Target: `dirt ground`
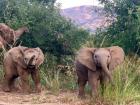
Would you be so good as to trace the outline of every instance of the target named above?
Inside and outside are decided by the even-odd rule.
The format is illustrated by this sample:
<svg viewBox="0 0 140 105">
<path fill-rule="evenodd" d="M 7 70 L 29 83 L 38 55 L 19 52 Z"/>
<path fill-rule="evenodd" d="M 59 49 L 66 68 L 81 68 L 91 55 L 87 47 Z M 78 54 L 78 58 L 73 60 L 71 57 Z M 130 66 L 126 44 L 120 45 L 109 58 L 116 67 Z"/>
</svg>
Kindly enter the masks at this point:
<svg viewBox="0 0 140 105">
<path fill-rule="evenodd" d="M 100 99 L 96 100 L 96 103 L 95 100 L 92 100 L 91 102 L 90 96 L 86 96 L 86 97 L 87 98 L 82 100 L 77 97 L 77 91 L 69 91 L 67 90 L 63 91 L 65 90 L 58 92 L 54 92 L 54 93 L 51 91 L 46 90 L 46 89 L 41 92 L 42 93 L 36 94 L 38 93 L 24 94 L 17 91 L 7 92 L 3 92 L 0 86 L 0 105 L 113 105 L 109 103 Z M 140 105 L 140 103 L 130 103 L 127 105 Z"/>
<path fill-rule="evenodd" d="M 86 100 L 83 101 L 77 98 L 77 92 L 71 91 L 60 91 L 59 93 L 55 93 L 55 94 L 49 91 L 45 90 L 44 90 L 40 93 L 39 94 L 35 93 L 27 94 L 20 93 L 16 91 L 8 92 L 3 92 L 0 88 L 0 105 L 88 105 Z"/>
</svg>

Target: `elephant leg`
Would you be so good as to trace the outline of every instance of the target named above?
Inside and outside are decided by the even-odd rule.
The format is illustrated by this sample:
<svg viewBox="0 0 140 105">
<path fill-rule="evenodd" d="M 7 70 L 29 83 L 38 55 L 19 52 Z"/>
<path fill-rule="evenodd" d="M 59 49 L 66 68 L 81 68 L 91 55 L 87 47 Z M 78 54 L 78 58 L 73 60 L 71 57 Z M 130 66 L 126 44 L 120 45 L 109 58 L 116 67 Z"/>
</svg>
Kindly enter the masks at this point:
<svg viewBox="0 0 140 105">
<path fill-rule="evenodd" d="M 9 85 L 11 89 L 14 89 L 15 87 L 15 80 L 17 77 L 18 76 L 13 76 L 10 81 L 10 84 Z"/>
<path fill-rule="evenodd" d="M 35 84 L 36 93 L 37 91 L 38 93 L 41 92 L 41 86 L 40 79 L 39 70 L 35 70 L 35 71 L 31 73 L 32 78 Z"/>
<path fill-rule="evenodd" d="M 12 91 L 11 90 L 11 87 L 10 86 L 12 82 L 12 76 L 8 75 L 5 75 L 4 78 L 5 79 L 3 85 L 3 91 L 8 92 Z"/>
<path fill-rule="evenodd" d="M 83 80 L 79 78 L 78 79 L 78 84 L 79 90 L 78 97 L 81 98 L 85 98 L 85 91 L 84 90 L 87 80 Z"/>
<path fill-rule="evenodd" d="M 98 95 L 99 79 L 99 74 L 96 70 L 95 72 L 89 70 L 88 73 L 88 80 L 90 87 L 91 85 L 92 94 L 90 94 L 94 97 L 97 97 Z"/>
<path fill-rule="evenodd" d="M 30 89 L 28 77 L 28 73 L 24 73 L 22 76 L 20 75 L 21 78 L 22 90 L 24 93 L 29 93 L 30 91 Z"/>
<path fill-rule="evenodd" d="M 28 71 L 27 71 L 23 69 L 19 68 L 18 70 L 21 81 L 22 89 L 23 93 L 29 93 L 30 92 L 29 79 L 29 75 Z"/>
</svg>

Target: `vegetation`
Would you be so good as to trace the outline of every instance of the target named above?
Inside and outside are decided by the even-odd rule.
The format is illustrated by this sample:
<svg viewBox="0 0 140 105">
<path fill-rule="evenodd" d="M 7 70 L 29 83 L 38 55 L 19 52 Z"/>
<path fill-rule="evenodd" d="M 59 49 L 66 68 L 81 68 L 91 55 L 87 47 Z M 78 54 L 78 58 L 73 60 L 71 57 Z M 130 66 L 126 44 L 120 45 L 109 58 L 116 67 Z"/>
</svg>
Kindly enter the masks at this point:
<svg viewBox="0 0 140 105">
<path fill-rule="evenodd" d="M 100 91 L 99 98 L 96 100 L 91 99 L 86 102 L 87 105 L 95 105 L 96 102 L 97 104 L 99 100 L 103 100 L 102 101 L 103 104 L 116 105 L 128 105 L 140 103 L 140 74 L 139 67 L 140 69 L 139 62 L 140 64 L 140 59 L 132 58 L 126 57 L 126 59 L 125 61 L 121 66 L 117 67 L 114 73 L 113 78 L 115 82 L 115 86 L 113 87 L 110 85 L 108 85 L 105 89 L 103 94 L 101 93 L 102 91 L 100 87 L 99 93 Z M 64 76 L 60 69 L 59 69 L 55 67 L 53 69 L 47 68 L 47 70 L 44 74 L 44 72 L 41 72 L 42 78 L 42 84 L 48 88 L 52 91 L 53 91 L 53 94 L 57 94 L 62 90 L 60 89 L 72 90 L 76 90 L 77 88 L 76 76 L 74 72 L 75 71 L 67 72 Z M 87 84 L 86 91 L 87 97 L 89 97 L 91 92 L 89 87 Z M 48 72 L 50 71 L 55 71 L 55 73 L 51 74 L 53 72 Z M 70 71 L 68 68 L 67 71 Z M 41 68 L 44 69 L 44 67 Z"/>
<path fill-rule="evenodd" d="M 100 0 L 105 6 L 106 13 L 110 17 L 114 17 L 114 20 L 110 26 L 104 29 L 99 29 L 95 36 L 91 35 L 86 31 L 82 29 L 78 28 L 70 21 L 61 16 L 59 8 L 60 7 L 54 6 L 55 0 L 0 0 L 0 22 L 3 22 L 15 29 L 21 26 L 29 26 L 30 32 L 22 36 L 22 38 L 17 42 L 17 46 L 19 44 L 30 47 L 39 47 L 43 50 L 46 57 L 45 61 L 40 70 L 41 80 L 42 85 L 50 90 L 55 94 L 60 93 L 61 89 L 65 90 L 77 90 L 77 85 L 76 76 L 74 66 L 74 54 L 79 48 L 83 46 L 94 47 L 94 46 L 99 47 L 105 46 L 118 45 L 124 48 L 124 49 L 127 54 L 134 53 L 140 54 L 140 48 L 139 50 L 140 42 L 140 11 L 139 0 Z M 140 62 L 139 58 L 135 55 L 134 57 L 126 57 L 125 62 L 115 70 L 114 76 L 115 86 L 113 87 L 110 85 L 105 89 L 103 95 L 101 92 L 103 90 L 99 90 L 100 94 L 99 99 L 103 104 L 116 105 L 130 105 L 140 103 L 140 73 L 139 68 L 140 68 L 139 64 Z M 91 99 L 84 104 L 93 105 L 98 101 Z M 86 93 L 90 93 L 88 85 L 86 88 Z M 4 71 L 0 70 L 0 77 L 3 77 L 3 72 Z"/>
<path fill-rule="evenodd" d="M 114 18 L 113 22 L 107 29 L 101 30 L 97 33 L 98 39 L 96 40 L 99 44 L 101 42 L 103 38 L 105 38 L 104 45 L 106 46 L 115 45 L 119 45 L 124 48 L 124 49 L 127 54 L 130 53 L 136 53 L 140 54 L 139 46 L 140 40 L 140 13 L 139 9 L 140 7 L 139 0 L 118 0 L 108 1 L 100 0 L 105 6 L 105 8 L 106 12 L 109 17 Z"/>
<path fill-rule="evenodd" d="M 0 12 L 0 22 L 3 22 L 11 26 L 11 27 L 16 29 L 20 26 L 28 26 L 31 32 L 23 36 L 19 42 L 19 44 L 21 40 L 23 46 L 35 47 L 39 46 L 44 52 L 48 52 L 56 56 L 59 63 L 61 56 L 66 55 L 71 55 L 73 54 L 75 50 L 79 48 L 81 44 L 85 42 L 87 38 L 89 33 L 82 29 L 78 28 L 71 23 L 71 21 L 67 20 L 63 17 L 60 15 L 59 8 L 54 6 L 53 7 L 54 0 L 49 0 L 51 1 L 45 0 L 1 0 L 0 7 L 1 7 Z"/>
</svg>

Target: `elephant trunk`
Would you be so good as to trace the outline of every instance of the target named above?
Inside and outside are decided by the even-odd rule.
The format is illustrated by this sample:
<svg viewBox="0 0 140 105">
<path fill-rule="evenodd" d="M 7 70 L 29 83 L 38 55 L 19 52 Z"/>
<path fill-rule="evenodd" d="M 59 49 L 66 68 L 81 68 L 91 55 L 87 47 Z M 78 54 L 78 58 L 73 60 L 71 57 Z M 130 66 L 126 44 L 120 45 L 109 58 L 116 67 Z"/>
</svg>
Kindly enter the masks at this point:
<svg viewBox="0 0 140 105">
<path fill-rule="evenodd" d="M 33 55 L 29 61 L 28 66 L 29 69 L 35 69 L 35 65 L 32 64 L 35 57 L 35 55 Z"/>
<path fill-rule="evenodd" d="M 33 55 L 29 61 L 28 65 L 32 65 L 32 63 L 35 57 L 35 55 Z"/>
<path fill-rule="evenodd" d="M 112 85 L 113 83 L 112 76 L 110 71 L 109 70 L 107 66 L 107 62 L 106 62 L 103 60 L 101 60 L 100 64 L 102 68 L 102 69 L 109 79 L 109 80 L 111 83 Z"/>
</svg>

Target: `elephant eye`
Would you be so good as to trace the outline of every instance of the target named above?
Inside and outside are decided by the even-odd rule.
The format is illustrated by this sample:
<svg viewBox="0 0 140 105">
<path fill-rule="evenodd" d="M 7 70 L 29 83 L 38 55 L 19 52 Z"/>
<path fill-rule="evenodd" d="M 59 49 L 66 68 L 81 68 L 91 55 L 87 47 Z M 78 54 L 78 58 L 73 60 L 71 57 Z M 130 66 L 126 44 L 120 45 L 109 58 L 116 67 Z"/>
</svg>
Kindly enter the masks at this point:
<svg viewBox="0 0 140 105">
<path fill-rule="evenodd" d="M 110 57 L 108 54 L 108 59 Z"/>
<path fill-rule="evenodd" d="M 93 56 L 96 58 L 97 58 L 97 55 Z"/>
<path fill-rule="evenodd" d="M 25 63 L 28 59 L 26 58 L 24 58 Z"/>
<path fill-rule="evenodd" d="M 24 60 L 27 60 L 27 58 L 24 58 Z"/>
</svg>

